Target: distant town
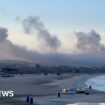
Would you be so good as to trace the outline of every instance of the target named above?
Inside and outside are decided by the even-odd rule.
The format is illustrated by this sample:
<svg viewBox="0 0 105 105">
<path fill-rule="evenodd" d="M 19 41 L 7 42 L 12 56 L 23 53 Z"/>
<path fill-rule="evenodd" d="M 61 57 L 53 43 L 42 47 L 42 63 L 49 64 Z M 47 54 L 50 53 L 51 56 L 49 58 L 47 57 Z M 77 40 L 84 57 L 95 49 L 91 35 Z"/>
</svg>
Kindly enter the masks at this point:
<svg viewBox="0 0 105 105">
<path fill-rule="evenodd" d="M 95 74 L 98 73 L 105 73 L 105 67 L 90 67 L 86 66 L 88 67 L 84 66 L 77 67 L 71 66 L 66 66 L 62 65 L 58 66 L 47 66 L 39 64 L 30 63 L 24 62 L 0 62 L 0 71 L 1 75 L 10 74 L 10 75 L 17 74 L 41 74 L 43 73 L 45 75 L 51 74 L 55 74 L 60 75 L 64 73 L 73 73 L 71 74 L 75 73 L 73 74 L 77 73 L 75 74 L 79 73 L 77 74 L 82 73 L 92 73 L 90 74 L 95 73 Z"/>
</svg>

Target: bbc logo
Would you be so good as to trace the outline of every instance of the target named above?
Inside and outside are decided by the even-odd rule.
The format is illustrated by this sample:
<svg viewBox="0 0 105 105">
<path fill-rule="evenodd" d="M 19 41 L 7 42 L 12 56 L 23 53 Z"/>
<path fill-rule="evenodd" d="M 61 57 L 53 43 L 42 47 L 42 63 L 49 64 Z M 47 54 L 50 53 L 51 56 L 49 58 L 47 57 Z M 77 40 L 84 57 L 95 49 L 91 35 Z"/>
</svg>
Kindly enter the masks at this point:
<svg viewBox="0 0 105 105">
<path fill-rule="evenodd" d="M 12 97 L 10 98 L 14 97 L 14 91 L 10 90 L 12 91 L 0 91 L 0 97 Z"/>
</svg>

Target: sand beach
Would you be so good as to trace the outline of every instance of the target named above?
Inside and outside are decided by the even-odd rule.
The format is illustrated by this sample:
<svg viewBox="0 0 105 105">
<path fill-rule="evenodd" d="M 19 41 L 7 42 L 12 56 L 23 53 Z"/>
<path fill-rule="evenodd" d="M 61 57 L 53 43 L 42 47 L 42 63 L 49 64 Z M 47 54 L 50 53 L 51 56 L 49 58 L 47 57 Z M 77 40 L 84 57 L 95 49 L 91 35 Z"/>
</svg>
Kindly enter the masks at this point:
<svg viewBox="0 0 105 105">
<path fill-rule="evenodd" d="M 78 87 L 88 87 L 85 83 L 85 81 L 89 78 L 96 76 L 94 75 L 90 75 L 84 74 L 86 75 L 80 74 L 63 74 L 59 76 L 55 75 L 57 74 L 42 75 L 44 74 L 37 75 L 32 74 L 28 75 L 17 75 L 14 77 L 6 78 L 0 77 L 0 89 L 3 90 L 14 90 L 15 95 L 13 98 L 9 98 L 1 99 L 0 104 L 5 105 L 27 105 L 29 104 L 25 102 L 26 100 L 26 96 L 28 96 L 33 97 L 35 105 L 70 105 L 76 105 L 76 104 L 77 103 L 81 103 L 85 105 L 87 103 L 94 103 L 92 104 L 99 103 L 104 103 L 105 101 L 105 93 L 100 91 L 92 90 L 90 93 L 90 95 L 80 94 L 66 94 L 66 95 L 61 93 L 61 97 L 59 98 L 58 99 L 57 94 L 59 91 L 60 93 L 63 88 Z M 100 104 L 95 104 L 98 105 L 102 105 Z M 77 104 L 78 105 L 80 105 L 81 104 Z"/>
</svg>

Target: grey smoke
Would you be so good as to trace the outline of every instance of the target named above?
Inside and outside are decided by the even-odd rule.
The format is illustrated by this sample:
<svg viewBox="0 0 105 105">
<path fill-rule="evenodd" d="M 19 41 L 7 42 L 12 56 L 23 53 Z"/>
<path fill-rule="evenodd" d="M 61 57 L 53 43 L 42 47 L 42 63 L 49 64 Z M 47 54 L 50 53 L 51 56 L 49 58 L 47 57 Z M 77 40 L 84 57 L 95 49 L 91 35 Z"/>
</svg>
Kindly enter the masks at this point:
<svg viewBox="0 0 105 105">
<path fill-rule="evenodd" d="M 7 35 L 8 30 L 5 28 L 0 28 L 0 41 L 3 41 L 7 38 L 8 34 Z"/>
<path fill-rule="evenodd" d="M 100 33 L 99 35 L 96 31 L 92 30 L 91 31 L 87 33 L 81 32 L 76 32 L 75 34 L 77 37 L 77 43 L 76 47 L 81 51 L 84 53 L 105 53 L 105 47 L 103 44 L 102 45 L 100 41 L 101 41 Z"/>
<path fill-rule="evenodd" d="M 47 54 L 36 52 L 38 51 L 32 51 L 28 50 L 24 47 L 21 47 L 12 43 L 9 39 L 8 41 L 8 29 L 6 28 L 2 28 L 1 26 L 0 31 L 0 59 L 5 59 L 10 60 L 10 59 L 14 60 L 18 60 L 31 61 L 35 63 L 38 63 L 48 65 L 60 65 L 77 66 L 104 66 L 105 62 L 105 56 L 102 54 L 94 53 L 94 51 L 98 51 L 98 49 L 100 49 L 99 51 L 104 52 L 104 45 L 103 46 L 100 42 L 101 38 L 100 38 L 99 34 L 98 34 L 94 31 L 92 31 L 86 34 L 86 33 L 81 32 L 75 35 L 79 36 L 78 37 L 78 43 L 77 47 L 83 51 L 85 49 L 87 51 L 90 53 L 78 54 L 79 55 L 72 54 L 68 54 L 54 53 L 45 53 Z M 87 49 L 87 43 L 90 47 L 90 48 Z M 102 47 L 103 49 L 101 49 Z M 91 51 L 92 49 L 92 53 Z"/>
<path fill-rule="evenodd" d="M 34 33 L 35 30 L 38 34 L 37 34 L 39 39 L 42 39 L 42 42 L 44 40 L 45 41 L 47 46 L 46 47 L 48 46 L 53 49 L 55 49 L 59 48 L 60 44 L 60 40 L 56 37 L 58 36 L 51 35 L 49 31 L 46 29 L 45 28 L 44 24 L 41 22 L 39 17 L 31 16 L 28 17 L 22 21 L 23 26 L 25 33 L 30 34 L 30 33 Z"/>
<path fill-rule="evenodd" d="M 0 59 L 13 59 L 20 60 L 31 61 L 35 61 L 35 60 L 39 62 L 40 58 L 40 53 L 39 53 L 36 51 L 28 51 L 25 47 L 21 47 L 12 43 L 9 39 L 8 41 L 8 29 L 6 28 L 0 27 Z"/>
<path fill-rule="evenodd" d="M 27 48 L 18 46 L 18 45 L 13 44 L 9 39 L 8 41 L 8 29 L 6 28 L 0 27 L 0 60 L 4 59 L 9 60 L 19 60 L 28 61 L 28 62 L 30 61 L 35 63 L 46 64 L 51 64 L 49 63 L 53 64 L 55 61 L 55 57 L 58 63 L 59 59 L 58 60 L 59 56 L 58 59 L 57 57 L 55 53 L 53 57 L 53 54 L 46 54 L 40 53 L 34 50 L 34 51 L 27 50 Z"/>
</svg>

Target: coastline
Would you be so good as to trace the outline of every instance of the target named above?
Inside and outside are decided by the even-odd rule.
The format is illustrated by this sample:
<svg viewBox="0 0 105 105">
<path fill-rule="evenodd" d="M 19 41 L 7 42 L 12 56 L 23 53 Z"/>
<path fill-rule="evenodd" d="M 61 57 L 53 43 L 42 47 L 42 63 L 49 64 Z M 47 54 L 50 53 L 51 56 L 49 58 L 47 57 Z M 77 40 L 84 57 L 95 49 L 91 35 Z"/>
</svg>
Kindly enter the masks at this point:
<svg viewBox="0 0 105 105">
<path fill-rule="evenodd" d="M 15 79 L 10 78 L 14 84 L 12 85 L 16 85 L 17 84 L 16 81 L 18 81 L 18 85 L 23 84 L 21 88 L 23 92 L 22 91 L 21 95 L 19 91 L 17 91 L 18 94 L 11 100 L 15 103 L 14 104 L 12 103 L 11 105 L 17 105 L 16 103 L 25 103 L 22 105 L 28 105 L 25 102 L 27 94 L 27 90 L 29 92 L 31 93 L 28 95 L 34 98 L 34 102 L 41 105 L 65 105 L 75 103 L 85 102 L 90 103 L 98 103 L 103 102 L 104 104 L 105 100 L 104 98 L 105 96 L 105 92 L 95 91 L 97 90 L 92 90 L 91 94 L 90 95 L 80 94 L 72 94 L 64 95 L 66 94 L 61 94 L 61 96 L 59 99 L 57 96 L 58 91 L 62 91 L 60 90 L 64 88 L 77 87 L 86 87 L 86 83 L 85 85 L 86 80 L 93 77 L 98 75 L 82 74 L 63 74 L 59 76 L 55 75 L 50 75 L 50 74 L 46 76 L 42 75 L 32 75 L 25 77 L 27 76 L 19 77 L 15 77 Z M 1 79 L 0 82 L 4 82 L 4 79 Z M 25 81 L 26 82 L 22 81 L 21 80 L 20 78 L 22 78 L 22 80 L 25 80 Z M 27 86 L 28 87 L 23 87 L 23 86 Z M 26 80 L 30 80 L 28 81 L 26 81 Z M 4 86 L 6 85 L 4 84 L 3 84 Z M 19 88 L 18 86 L 17 89 Z M 8 105 L 9 105 L 9 104 L 5 104 Z M 7 81 L 6 79 L 5 81 Z M 1 89 L 1 85 L 0 87 Z M 9 103 L 9 99 L 8 102 Z M 8 80 L 9 82 L 9 79 Z M 33 89 L 30 89 L 31 88 Z M 29 91 L 28 90 L 29 88 Z"/>
</svg>

